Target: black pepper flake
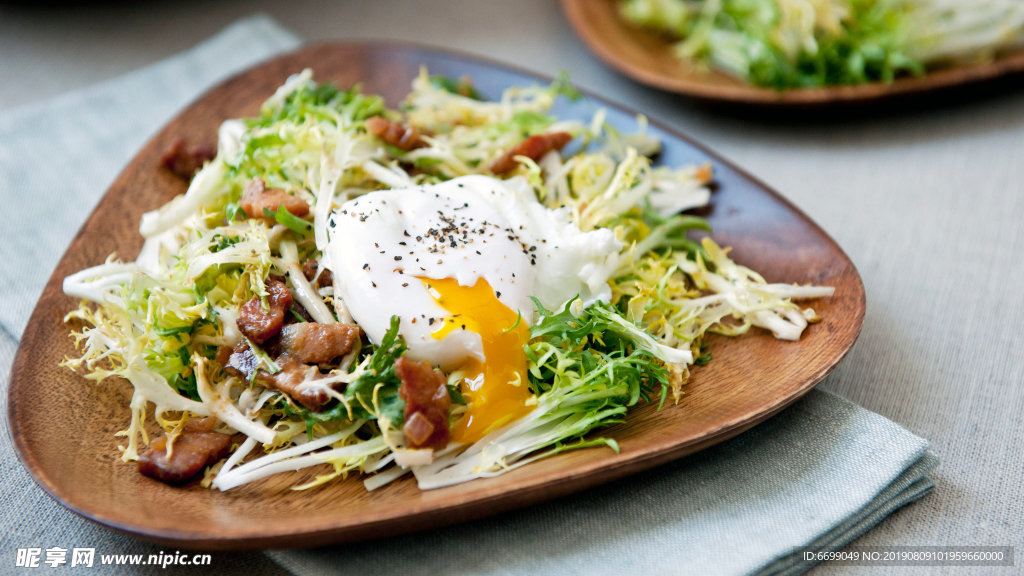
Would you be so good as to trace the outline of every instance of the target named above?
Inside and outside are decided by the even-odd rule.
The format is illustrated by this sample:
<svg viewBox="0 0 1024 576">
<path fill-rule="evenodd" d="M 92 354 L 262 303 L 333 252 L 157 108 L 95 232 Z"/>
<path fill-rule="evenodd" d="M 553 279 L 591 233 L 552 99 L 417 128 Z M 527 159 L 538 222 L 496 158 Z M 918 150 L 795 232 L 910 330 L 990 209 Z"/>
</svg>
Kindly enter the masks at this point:
<svg viewBox="0 0 1024 576">
<path fill-rule="evenodd" d="M 407 283 L 402 283 L 401 287 L 408 287 L 409 285 L 409 283 L 405 282 Z M 415 322 L 415 319 L 412 320 Z"/>
<path fill-rule="evenodd" d="M 375 282 L 371 281 L 371 284 L 373 288 L 376 288 L 377 286 Z"/>
<path fill-rule="evenodd" d="M 499 298 L 501 297 L 501 293 L 500 291 L 496 291 L 496 297 Z"/>
<path fill-rule="evenodd" d="M 428 325 L 433 325 L 435 321 L 435 319 L 436 318 L 432 317 L 428 319 Z"/>
<path fill-rule="evenodd" d="M 364 270 L 369 270 L 370 267 L 368 263 L 364 263 L 363 267 L 361 268 Z"/>
<path fill-rule="evenodd" d="M 401 259 L 404 257 L 400 256 L 396 256 L 398 255 L 394 256 L 394 260 L 397 261 L 403 260 Z"/>
</svg>

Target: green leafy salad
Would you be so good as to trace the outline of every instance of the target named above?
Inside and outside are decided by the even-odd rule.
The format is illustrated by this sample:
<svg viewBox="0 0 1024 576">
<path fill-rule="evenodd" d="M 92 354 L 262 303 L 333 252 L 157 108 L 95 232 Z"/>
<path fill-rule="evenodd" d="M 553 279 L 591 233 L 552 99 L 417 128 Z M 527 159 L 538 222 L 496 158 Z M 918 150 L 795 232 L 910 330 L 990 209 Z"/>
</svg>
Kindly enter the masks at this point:
<svg viewBox="0 0 1024 576">
<path fill-rule="evenodd" d="M 770 283 L 735 261 L 711 239 L 707 221 L 684 212 L 710 202 L 711 166 L 661 167 L 650 159 L 661 149 L 640 118 L 632 135 L 610 127 L 601 109 L 588 121 L 560 119 L 550 113 L 557 99 L 578 96 L 565 82 L 507 89 L 494 102 L 483 99 L 468 79 L 439 78 L 422 71 L 399 109 L 389 109 L 379 96 L 317 83 L 308 69 L 288 79 L 253 118 L 227 120 L 220 126 L 216 152 L 198 159 L 186 193 L 143 217 L 139 228 L 146 242 L 136 261 L 109 260 L 65 278 L 64 291 L 82 302 L 68 317 L 80 354 L 64 363 L 96 382 L 116 377 L 131 382 L 130 422 L 123 432 L 122 456 L 148 475 L 170 483 L 198 482 L 225 491 L 277 473 L 308 469 L 295 488 L 309 488 L 358 471 L 371 491 L 410 472 L 423 490 L 498 474 L 563 451 L 599 445 L 618 451 L 615 441 L 590 432 L 626 418 L 630 406 L 677 401 L 693 367 L 711 360 L 706 334 L 739 335 L 756 326 L 786 340 L 797 340 L 816 314 L 793 300 L 830 296 L 832 288 Z"/>
<path fill-rule="evenodd" d="M 923 75 L 927 67 L 937 63 L 991 60 L 1000 50 L 1019 46 L 1024 39 L 1024 4 L 1018 0 L 994 0 L 979 3 L 931 0 L 621 0 L 620 12 L 628 22 L 678 40 L 673 50 L 679 58 L 700 63 L 756 85 L 784 89 L 875 82 L 890 82 L 899 74 Z"/>
</svg>

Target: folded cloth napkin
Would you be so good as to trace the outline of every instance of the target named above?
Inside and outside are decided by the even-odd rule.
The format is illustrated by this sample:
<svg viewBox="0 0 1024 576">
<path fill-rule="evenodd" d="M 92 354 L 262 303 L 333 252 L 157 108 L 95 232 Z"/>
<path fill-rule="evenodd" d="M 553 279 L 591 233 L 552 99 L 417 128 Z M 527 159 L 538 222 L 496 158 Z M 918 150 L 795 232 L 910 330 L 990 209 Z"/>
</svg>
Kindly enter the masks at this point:
<svg viewBox="0 0 1024 576">
<path fill-rule="evenodd" d="M 803 560 L 804 552 L 838 549 L 857 538 L 894 510 L 925 495 L 934 484 L 925 474 L 937 463 L 926 441 L 888 420 L 828 392 L 813 391 L 785 412 L 730 441 L 680 461 L 548 504 L 469 523 L 383 541 L 312 550 L 274 551 L 269 555 L 298 576 L 343 572 L 349 574 L 557 574 L 564 575 L 623 574 L 800 574 L 813 566 Z"/>
<path fill-rule="evenodd" d="M 936 464 L 926 441 L 885 419 L 826 392 L 815 391 L 782 414 L 727 443 L 663 467 L 551 503 L 466 524 L 380 541 L 325 549 L 269 552 L 274 561 L 297 574 L 359 573 L 606 574 L 627 572 L 716 574 L 801 573 L 812 566 L 803 561 L 803 552 L 840 548 L 872 527 L 894 510 L 926 494 L 933 485 L 926 473 Z M 5 220 L 5 242 L 0 243 L 0 325 L 4 330 L 0 369 L 5 394 L 13 344 L 23 332 L 30 311 L 56 261 L 103 191 L 146 139 L 190 100 L 227 74 L 299 43 L 295 37 L 263 16 L 243 20 L 190 51 L 112 81 L 28 107 L 0 113 L 0 203 L 18 217 Z M 39 490 L 28 486 L 6 436 L 0 439 L 0 501 L 23 512 L 3 515 L 0 525 L 7 546 L 60 545 L 65 523 L 52 521 L 64 512 L 42 498 Z"/>
</svg>

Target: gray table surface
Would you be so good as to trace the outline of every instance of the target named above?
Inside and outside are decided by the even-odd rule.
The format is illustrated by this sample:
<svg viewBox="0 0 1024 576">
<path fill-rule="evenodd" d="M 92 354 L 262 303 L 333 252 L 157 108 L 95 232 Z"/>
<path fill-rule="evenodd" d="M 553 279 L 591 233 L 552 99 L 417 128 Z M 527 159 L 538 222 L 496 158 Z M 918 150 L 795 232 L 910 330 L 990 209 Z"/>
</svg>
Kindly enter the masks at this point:
<svg viewBox="0 0 1024 576">
<path fill-rule="evenodd" d="M 191 0 L 175 2 L 62 3 L 47 7 L 0 5 L 0 111 L 40 100 L 139 68 L 194 45 L 237 19 L 261 10 L 306 39 L 403 39 L 475 53 L 551 74 L 567 69 L 577 85 L 633 107 L 692 136 L 769 184 L 804 210 L 842 245 L 860 270 L 867 290 L 868 311 L 861 338 L 845 362 L 820 385 L 883 415 L 931 441 L 942 462 L 935 474 L 935 493 L 893 515 L 856 543 L 863 545 L 1011 545 L 1024 552 L 1024 327 L 1024 233 L 1019 225 L 1024 213 L 1024 85 L 1009 82 L 959 97 L 913 101 L 903 107 L 800 115 L 713 109 L 635 84 L 602 65 L 581 45 L 553 1 L 395 1 L 283 2 L 222 0 L 213 4 Z M 856 567 L 820 566 L 815 574 L 863 573 Z M 259 563 L 238 572 L 273 574 L 276 568 Z M 871 572 L 902 573 L 912 569 L 888 568 Z M 240 558 L 217 564 L 224 571 Z"/>
</svg>

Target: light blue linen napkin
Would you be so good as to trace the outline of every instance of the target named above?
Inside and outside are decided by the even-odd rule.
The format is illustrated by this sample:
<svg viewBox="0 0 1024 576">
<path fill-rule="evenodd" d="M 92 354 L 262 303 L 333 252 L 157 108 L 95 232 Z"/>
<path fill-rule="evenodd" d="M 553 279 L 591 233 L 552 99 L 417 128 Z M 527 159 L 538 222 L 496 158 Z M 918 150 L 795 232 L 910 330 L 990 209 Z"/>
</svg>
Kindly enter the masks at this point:
<svg viewBox="0 0 1024 576">
<path fill-rule="evenodd" d="M 299 575 L 390 573 L 568 574 L 675 573 L 712 574 L 800 573 L 812 567 L 801 559 L 805 551 L 841 547 L 872 527 L 894 510 L 924 495 L 933 485 L 926 473 L 937 463 L 926 442 L 890 421 L 828 393 L 815 391 L 779 416 L 727 443 L 661 468 L 551 503 L 466 524 L 380 541 L 315 550 L 273 551 L 272 559 Z M 117 79 L 40 104 L 0 113 L 0 204 L 19 217 L 5 219 L 4 241 L 0 245 L 0 327 L 15 340 L 19 339 L 35 301 L 58 258 L 105 189 L 140 146 L 182 107 L 218 80 L 265 57 L 298 45 L 297 38 L 263 16 L 242 21 L 188 52 Z M 0 501 L 25 505 L 34 500 L 11 490 L 25 481 L 6 437 L 0 443 Z M 47 531 L 60 531 L 6 515 L 0 527 L 8 540 L 31 529 L 36 544 Z M 5 353 L 0 370 L 5 388 L 11 359 Z"/>
<path fill-rule="evenodd" d="M 274 551 L 269 555 L 297 575 L 325 574 L 496 575 L 694 574 L 714 575 L 802 573 L 814 565 L 803 560 L 804 552 L 842 548 L 898 508 L 925 495 L 934 484 L 925 474 L 938 463 L 925 441 L 888 420 L 828 392 L 815 391 L 779 415 L 730 441 L 680 461 L 548 504 L 456 526 L 381 541 L 312 550 Z"/>
</svg>

